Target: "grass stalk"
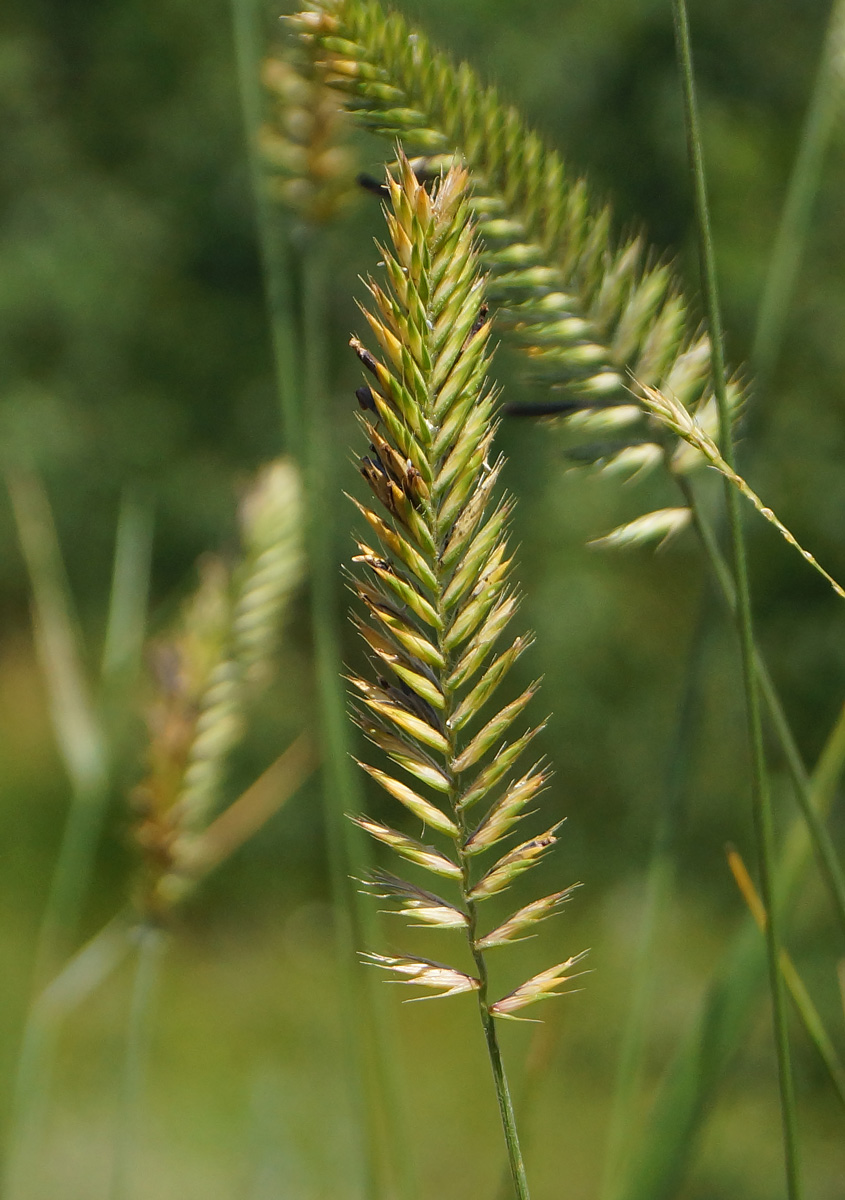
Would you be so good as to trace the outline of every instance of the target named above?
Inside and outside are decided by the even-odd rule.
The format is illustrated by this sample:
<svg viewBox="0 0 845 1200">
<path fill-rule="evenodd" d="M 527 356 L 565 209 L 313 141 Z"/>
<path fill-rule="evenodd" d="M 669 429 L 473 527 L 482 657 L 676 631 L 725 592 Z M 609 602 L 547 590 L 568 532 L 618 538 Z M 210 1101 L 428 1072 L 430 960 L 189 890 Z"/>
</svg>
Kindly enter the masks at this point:
<svg viewBox="0 0 845 1200">
<path fill-rule="evenodd" d="M 758 314 L 751 357 L 758 387 L 765 389 L 775 368 L 801 259 L 806 242 L 814 204 L 819 190 L 824 160 L 842 97 L 843 54 L 845 50 L 845 0 L 834 0 L 825 37 L 813 91 L 805 119 L 769 264 Z"/>
<path fill-rule="evenodd" d="M 324 813 L 343 982 L 346 1033 L 354 1111 L 366 1113 L 362 1169 L 365 1194 L 373 1197 L 389 1184 L 377 1182 L 384 1171 L 391 1174 L 399 1195 L 412 1200 L 416 1190 L 403 1124 L 401 1093 L 396 1077 L 398 1057 L 393 1024 L 368 977 L 362 978 L 355 957 L 355 947 L 369 941 L 373 918 L 361 903 L 351 879 L 366 874 L 370 856 L 357 830 L 346 828 L 343 812 L 361 810 L 361 786 L 351 767 L 344 689 L 339 676 L 342 662 L 335 595 L 336 579 L 334 505 L 328 489 L 335 475 L 331 449 L 331 417 L 327 409 L 325 306 L 327 269 L 321 231 L 301 227 L 295 246 L 290 236 L 290 225 L 271 204 L 257 147 L 263 102 L 260 82 L 261 38 L 259 11 L 254 0 L 233 0 L 234 31 L 240 92 L 255 203 L 284 442 L 303 468 L 307 493 L 306 516 L 314 658 L 321 729 Z"/>
<path fill-rule="evenodd" d="M 772 1002 L 782 1119 L 786 1184 L 789 1200 L 798 1200 L 801 1194 L 795 1107 L 784 986 L 779 964 L 781 948 L 780 918 L 775 906 L 773 878 L 774 838 L 763 738 L 753 632 L 750 588 L 738 492 L 726 482 L 725 490 L 737 599 L 737 613 L 752 769 L 752 818 L 763 902 L 769 916 L 766 933 L 769 980 Z M 703 287 L 710 338 L 713 383 L 719 411 L 720 439 L 726 463 L 735 472 L 731 413 L 728 400 L 718 288 L 695 92 L 686 0 L 673 0 L 672 6 L 682 85 L 689 158 L 693 177 Z"/>
<path fill-rule="evenodd" d="M 845 935 L 845 876 L 833 841 L 823 819 L 812 802 L 810 779 L 767 666 L 755 646 L 754 663 L 761 695 L 768 711 L 773 731 L 780 747 L 802 817 L 806 823 L 821 873 L 827 887 L 842 930 Z M 678 480 L 691 511 L 693 523 L 713 575 L 718 584 L 729 611 L 735 618 L 737 609 L 736 591 L 730 569 L 718 545 L 717 538 L 705 515 L 692 486 L 686 477 L 679 475 Z"/>
<path fill-rule="evenodd" d="M 474 959 L 480 982 L 478 993 L 479 1011 L 494 1082 L 510 1170 L 517 1200 L 530 1200 L 530 1194 L 509 1086 L 501 1054 L 494 1018 L 490 1010 L 488 999 L 488 974 L 484 956 L 475 945 L 477 922 L 477 910 L 475 904 L 469 901 L 467 907 L 470 920 L 469 931 Z M 469 863 L 464 863 L 466 884 L 469 879 Z M 465 826 L 464 833 L 468 835 L 469 831 Z"/>
<path fill-rule="evenodd" d="M 153 530 L 152 508 L 147 499 L 128 488 L 122 499 L 117 527 L 111 592 L 101 668 L 101 679 L 106 690 L 119 683 L 124 686 L 133 682 L 140 664 L 146 627 L 147 602 L 149 593 Z"/>
<path fill-rule="evenodd" d="M 766 972 L 766 946 L 749 914 L 729 946 L 720 971 L 711 984 L 700 1009 L 668 1069 L 658 1091 L 645 1133 L 640 1138 L 630 1159 L 620 1194 L 621 1200 L 672 1200 L 677 1195 L 707 1106 L 727 1066 L 740 1045 Z M 843 708 L 814 770 L 810 789 L 811 805 L 823 821 L 828 816 L 845 764 L 845 712 Z M 774 872 L 777 906 L 781 910 L 793 902 L 810 856 L 810 841 L 803 817 L 796 816 L 789 829 Z"/>
<path fill-rule="evenodd" d="M 4 1200 L 23 1200 L 31 1191 L 32 1171 L 37 1159 L 40 1133 L 44 1123 L 57 1041 L 63 1020 L 90 996 L 123 962 L 131 947 L 128 913 L 121 912 L 73 955 L 58 974 L 31 1003 L 22 1036 L 13 1090 L 2 1192 Z"/>
<path fill-rule="evenodd" d="M 260 77 L 262 47 L 261 10 L 257 0 L 231 0 L 238 86 L 258 236 L 257 240 L 262 270 L 285 449 L 302 463 L 301 431 L 302 415 L 300 410 L 301 388 L 298 365 L 295 292 L 294 285 L 297 263 L 285 224 L 271 202 L 258 147 L 258 131 L 261 125 L 263 100 Z"/>
<path fill-rule="evenodd" d="M 34 473 L 8 472 L 7 481 L 33 596 L 33 620 L 36 649 L 47 687 L 52 723 L 59 750 L 71 783 L 72 797 L 38 937 L 34 975 L 36 989 L 50 977 L 73 943 L 92 868 L 108 796 L 109 782 L 106 742 L 95 712 L 83 663 L 83 655 L 53 518 L 46 492 Z"/>
<path fill-rule="evenodd" d="M 534 636 L 518 636 L 506 649 L 494 649 L 519 604 L 511 583 L 507 529 L 513 501 L 493 498 L 504 459 L 492 457 L 497 394 L 488 380 L 490 322 L 474 242 L 467 173 L 456 165 L 428 192 L 400 150 L 398 178 L 387 176 L 389 244 L 380 246 L 387 290 L 370 278 L 366 320 L 382 352 L 380 359 L 355 337 L 351 343 L 372 381 L 359 391 L 362 430 L 370 449 L 358 462 L 376 507 L 354 501 L 378 549 L 359 539 L 354 586 L 367 619 L 352 618 L 373 657 L 374 680 L 353 674 L 350 681 L 360 697 L 355 721 L 387 759 L 388 771 L 362 762 L 360 767 L 429 832 L 444 840 L 445 850 L 361 814 L 354 823 L 407 860 L 458 890 L 457 902 L 380 869 L 366 880 L 373 895 L 393 899 L 410 922 L 464 932 L 476 974 L 414 955 L 366 957 L 404 982 L 446 996 L 475 991 L 516 1197 L 529 1200 L 528 1185 L 495 1020 L 523 1020 L 521 1009 L 561 992 L 581 954 L 543 970 L 497 1001 L 488 997 L 487 951 L 528 936 L 533 926 L 558 911 L 572 889 L 536 899 L 487 932 L 478 921 L 483 902 L 504 892 L 553 847 L 561 821 L 516 846 L 505 844 L 549 779 L 542 759 L 516 779 L 515 764 L 539 730 L 534 727 L 511 742 L 508 732 L 535 696 L 537 682 L 482 720 L 481 714 Z M 478 860 L 493 850 L 498 857 L 487 868 Z M 484 801 L 484 815 L 469 814 Z"/>
<path fill-rule="evenodd" d="M 782 950 L 780 964 L 785 983 L 807 1034 L 814 1046 L 828 1073 L 831 1082 L 841 1103 L 845 1106 L 845 1070 L 819 1013 L 791 957 L 786 950 Z M 768 917 L 742 858 L 736 849 L 729 847 L 727 853 L 729 867 L 746 904 L 761 932 L 765 930 Z"/>
<path fill-rule="evenodd" d="M 152 1031 L 154 1009 L 163 953 L 166 947 L 166 934 L 151 925 L 142 925 L 136 930 L 137 953 L 126 1033 L 115 1154 L 109 1200 L 128 1200 L 132 1196 L 135 1152 L 139 1139 L 145 1082 Z"/>
<path fill-rule="evenodd" d="M 382 992 L 371 977 L 361 972 L 356 953 L 358 947 L 376 942 L 378 921 L 354 883 L 368 875 L 373 858 L 366 837 L 345 816 L 363 809 L 363 788 L 353 762 L 345 689 L 340 673 L 343 660 L 337 607 L 336 508 L 331 492 L 340 493 L 332 442 L 333 420 L 327 404 L 328 395 L 325 297 L 328 262 L 324 245 L 315 237 L 309 239 L 303 261 L 303 411 L 308 414 L 301 434 L 306 460 L 306 483 L 309 500 L 307 519 L 314 654 L 322 739 L 323 799 L 330 874 L 338 924 L 338 945 L 344 977 L 344 994 L 351 998 L 346 1016 L 348 1045 L 356 1060 L 355 1075 L 366 1107 L 368 1150 L 364 1161 L 367 1194 L 376 1195 L 391 1187 L 387 1174 L 406 1198 L 417 1192 L 407 1143 L 397 1071 L 398 1051 L 394 1024 Z"/>
</svg>

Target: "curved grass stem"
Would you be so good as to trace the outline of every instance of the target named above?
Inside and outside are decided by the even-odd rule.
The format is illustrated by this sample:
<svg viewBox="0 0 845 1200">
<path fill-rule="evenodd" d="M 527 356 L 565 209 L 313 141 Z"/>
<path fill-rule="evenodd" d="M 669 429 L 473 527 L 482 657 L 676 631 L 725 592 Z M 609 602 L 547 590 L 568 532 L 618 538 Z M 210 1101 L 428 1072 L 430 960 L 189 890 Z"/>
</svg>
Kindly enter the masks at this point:
<svg viewBox="0 0 845 1200">
<path fill-rule="evenodd" d="M 727 481 L 725 488 L 737 599 L 737 612 L 752 769 L 752 818 L 763 902 L 770 917 L 766 929 L 767 960 L 773 1012 L 780 1093 L 787 1194 L 793 1200 L 801 1195 L 795 1108 L 784 986 L 780 968 L 781 935 L 779 914 L 775 906 L 773 877 L 774 839 L 762 730 L 758 680 L 755 659 L 750 589 L 738 493 Z M 683 94 L 689 158 L 693 177 L 703 287 L 710 338 L 713 382 L 719 411 L 720 439 L 727 465 L 735 471 L 731 415 L 728 402 L 719 300 L 695 90 L 686 0 L 673 0 L 672 6 Z"/>
<path fill-rule="evenodd" d="M 754 664 L 761 695 L 768 711 L 773 731 L 780 747 L 802 817 L 805 822 L 820 869 L 830 894 L 842 931 L 845 936 L 845 876 L 837 852 L 823 818 L 812 803 L 812 785 L 769 671 L 759 651 L 755 646 Z M 686 477 L 679 476 L 678 481 L 691 511 L 693 523 L 711 570 L 731 614 L 736 618 L 737 608 L 736 590 L 730 569 L 719 548 L 716 536 L 704 513 L 693 488 Z"/>
</svg>

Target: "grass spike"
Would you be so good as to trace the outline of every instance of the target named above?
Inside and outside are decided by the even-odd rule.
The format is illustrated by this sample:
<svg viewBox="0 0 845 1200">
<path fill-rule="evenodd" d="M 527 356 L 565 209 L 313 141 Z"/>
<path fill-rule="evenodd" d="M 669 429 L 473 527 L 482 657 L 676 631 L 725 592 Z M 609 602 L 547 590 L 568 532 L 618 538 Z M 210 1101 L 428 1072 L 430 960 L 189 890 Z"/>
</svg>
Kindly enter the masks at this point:
<svg viewBox="0 0 845 1200">
<path fill-rule="evenodd" d="M 356 561 L 372 568 L 390 593 L 383 601 L 368 582 L 356 586 L 367 608 L 382 624 L 377 630 L 353 618 L 375 660 L 397 679 L 350 679 L 372 716 L 358 718 L 370 738 L 387 756 L 435 793 L 436 803 L 384 770 L 361 764 L 391 796 L 449 842 L 445 853 L 367 816 L 352 820 L 408 861 L 452 882 L 459 895 L 455 903 L 381 871 L 364 883 L 374 894 L 398 899 L 400 913 L 428 925 L 465 929 L 476 974 L 413 956 L 366 956 L 405 984 L 416 984 L 443 996 L 475 991 L 494 1077 L 517 1197 L 528 1200 L 528 1189 L 494 1022 L 555 991 L 576 959 L 549 969 L 499 1001 L 489 999 L 485 949 L 525 936 L 563 901 L 564 891 L 525 906 L 488 934 L 479 929 L 478 902 L 504 890 L 552 847 L 560 824 L 504 853 L 502 844 L 547 779 L 539 763 L 507 787 L 473 828 L 466 817 L 469 804 L 486 796 L 514 765 L 535 731 L 507 742 L 507 733 L 536 693 L 535 683 L 490 715 L 488 705 L 532 637 L 518 637 L 476 678 L 517 606 L 508 584 L 511 563 L 505 542 L 512 501 L 492 499 L 502 460 L 491 461 L 495 399 L 487 384 L 489 326 L 468 195 L 468 173 L 456 163 L 427 191 L 400 150 L 396 176 L 388 175 L 390 245 L 382 248 L 388 289 L 369 285 L 373 308 L 366 316 L 383 356 L 380 360 L 355 341 L 354 350 L 386 396 L 403 398 L 392 410 L 399 431 L 385 420 L 371 441 L 367 470 L 362 472 L 381 512 L 355 502 L 380 541 L 382 558 L 363 547 Z M 425 462 L 411 464 L 406 452 L 410 433 Z M 476 860 L 491 850 L 498 859 L 488 870 Z M 486 718 L 473 736 L 463 731 L 482 712 Z M 391 581 L 405 579 L 408 607 Z M 418 619 L 427 625 L 420 654 L 413 647 L 422 635 Z M 418 477 L 432 484 L 422 489 L 414 485 Z M 461 775 L 477 769 L 467 785 Z M 425 610 L 412 602 L 425 597 Z"/>
</svg>

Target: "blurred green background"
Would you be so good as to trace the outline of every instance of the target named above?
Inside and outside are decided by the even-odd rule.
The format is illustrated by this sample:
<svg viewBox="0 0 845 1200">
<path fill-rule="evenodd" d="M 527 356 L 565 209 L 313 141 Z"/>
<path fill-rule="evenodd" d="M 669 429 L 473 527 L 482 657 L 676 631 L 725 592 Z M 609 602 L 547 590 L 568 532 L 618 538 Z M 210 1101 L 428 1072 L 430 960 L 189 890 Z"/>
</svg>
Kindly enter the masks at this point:
<svg viewBox="0 0 845 1200">
<path fill-rule="evenodd" d="M 127 485 L 151 500 L 156 516 L 150 631 L 160 630 L 194 582 L 197 555 L 233 544 L 236 492 L 256 466 L 282 449 L 243 127 L 236 82 L 230 8 L 215 0 L 5 0 L 0 18 L 0 435 L 3 460 L 36 466 L 51 497 L 92 669 L 101 653 L 117 511 Z M 545 672 L 541 705 L 552 714 L 543 745 L 557 771 L 542 812 L 568 815 L 559 852 L 543 869 L 549 888 L 584 882 L 565 915 L 507 971 L 593 947 L 583 989 L 550 1012 L 550 1067 L 523 1121 L 536 1199 L 595 1197 L 619 1035 L 626 1008 L 651 837 L 704 583 L 692 535 L 661 551 L 605 556 L 585 544 L 646 507 L 671 501 L 659 479 L 625 485 L 569 471 L 559 434 L 547 426 L 505 420 L 499 442 L 510 459 L 505 482 L 520 498 L 515 523 L 526 620 L 538 633 L 524 676 Z M 348 1180 L 356 1139 L 339 1072 L 341 1031 L 318 795 L 313 783 L 208 883 L 181 919 L 163 981 L 135 1194 L 139 1199 L 356 1197 Z M 697 265 L 669 4 L 660 0 L 411 0 L 401 5 L 443 47 L 471 60 L 614 205 L 619 230 L 643 225 L 659 252 L 673 254 L 690 293 L 697 291 Z M 822 0 L 694 1 L 692 17 L 730 361 L 747 360 L 764 273 L 830 9 Z M 740 448 L 754 487 L 837 578 L 845 577 L 843 137 L 834 135 L 777 372 L 766 394 L 752 399 Z M 654 971 L 648 1079 L 657 1079 L 743 912 L 723 860 L 728 839 L 750 856 L 741 692 L 730 630 L 717 618 L 708 635 L 671 908 L 662 914 Z M 69 798 L 30 634 L 27 580 L 6 496 L 0 498 L 0 1080 L 10 1079 L 26 1001 L 34 938 Z M 421 1197 L 492 1196 L 502 1163 L 493 1099 L 470 1001 L 398 1011 Z M 748 519 L 758 632 L 807 761 L 813 763 L 842 704 L 845 652 L 839 603 L 763 523 Z M 118 1054 L 129 979 L 119 976 L 66 1028 L 34 1197 L 91 1200 L 108 1195 Z M 711 1116 L 684 1196 L 689 1200 L 761 1199 L 781 1194 L 776 1087 L 764 1005 Z M 380 226 L 378 204 L 363 194 L 334 233 L 330 306 L 337 504 L 355 479 L 349 460 L 359 368 L 346 346 Z M 233 796 L 312 719 L 308 625 L 301 603 L 277 678 L 228 784 Z M 840 1111 L 800 1031 L 795 1049 L 809 1196 L 841 1199 L 845 1174 Z M 142 768 L 141 714 L 120 742 L 111 807 L 83 932 L 92 934 L 122 901 L 132 863 L 124 794 Z M 790 918 L 790 947 L 841 1043 L 843 1025 L 832 965 L 839 953 L 826 903 L 813 885 Z M 517 1091 L 530 1030 L 504 1034 Z M 500 376 L 509 397 L 525 391 L 503 354 Z M 775 759 L 775 789 L 784 820 L 793 806 Z M 351 553 L 346 536 L 338 539 L 338 564 Z M 350 636 L 345 658 L 361 657 Z"/>
</svg>

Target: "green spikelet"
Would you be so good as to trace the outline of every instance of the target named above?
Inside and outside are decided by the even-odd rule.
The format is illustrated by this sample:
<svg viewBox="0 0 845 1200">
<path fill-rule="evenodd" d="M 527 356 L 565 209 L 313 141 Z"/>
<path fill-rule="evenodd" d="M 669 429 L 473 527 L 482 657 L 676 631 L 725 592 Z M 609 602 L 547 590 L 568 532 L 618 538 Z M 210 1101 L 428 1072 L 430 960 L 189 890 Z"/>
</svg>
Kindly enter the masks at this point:
<svg viewBox="0 0 845 1200">
<path fill-rule="evenodd" d="M 441 844 L 436 847 L 364 816 L 356 820 L 372 836 L 458 893 L 450 900 L 381 872 L 369 882 L 375 894 L 392 896 L 406 916 L 431 926 L 465 929 L 477 973 L 414 957 L 368 957 L 403 981 L 445 995 L 476 991 L 495 1072 L 498 1059 L 493 1017 L 514 1017 L 521 1008 L 554 992 L 576 960 L 558 966 L 493 1004 L 488 1000 L 485 950 L 513 939 L 555 910 L 564 897 L 562 892 L 520 910 L 496 930 L 482 931 L 478 907 L 539 861 L 554 844 L 557 826 L 507 851 L 502 846 L 546 783 L 546 772 L 538 762 L 520 777 L 511 770 L 535 731 L 508 742 L 508 734 L 535 693 L 535 684 L 502 708 L 490 705 L 507 672 L 532 639 L 521 637 L 497 647 L 516 606 L 505 534 L 510 502 L 491 503 L 502 460 L 491 460 L 495 396 L 487 381 L 490 325 L 475 253 L 466 171 L 454 166 L 429 195 L 401 154 L 398 182 L 388 175 L 388 247 L 380 247 L 389 287 L 370 281 L 371 310 L 364 312 L 382 356 L 378 359 L 355 338 L 352 344 L 371 376 L 368 386 L 358 392 L 369 450 L 360 463 L 376 502 L 358 506 L 380 548 L 364 546 L 355 561 L 367 571 L 355 585 L 369 620 L 356 620 L 377 669 L 375 682 L 356 676 L 351 681 L 360 697 L 357 720 L 368 737 L 390 760 L 388 771 L 368 765 L 363 768 Z"/>
<path fill-rule="evenodd" d="M 459 154 L 471 175 L 473 208 L 483 245 L 483 262 L 490 272 L 489 295 L 499 307 L 500 325 L 530 360 L 532 372 L 562 394 L 546 411 L 580 412 L 582 434 L 603 428 L 608 408 L 624 407 L 626 419 L 617 421 L 616 443 L 585 444 L 580 459 L 637 472 L 663 462 L 673 471 L 687 471 L 702 464 L 700 456 L 690 452 L 674 458 L 664 431 L 653 425 L 630 399 L 642 383 L 673 395 L 706 425 L 715 409 L 710 378 L 710 351 L 707 337 L 690 318 L 689 307 L 666 264 L 659 262 L 641 237 L 614 242 L 610 210 L 593 204 L 584 181 L 572 176 L 560 158 L 464 64 L 457 67 L 397 14 L 386 16 L 376 0 L 318 0 L 290 21 L 304 42 L 320 49 L 326 80 L 340 90 L 358 122 L 390 138 L 400 138 L 408 152 L 428 156 L 418 169 L 430 171 L 442 155 Z M 730 387 L 732 405 L 739 407 L 742 391 L 735 380 Z"/>
<path fill-rule="evenodd" d="M 261 75 L 267 101 L 265 119 L 259 132 L 259 147 L 264 163 L 271 173 L 270 194 L 279 203 L 304 217 L 310 224 L 321 225 L 333 219 L 355 194 L 356 155 L 345 137 L 347 122 L 338 93 L 325 84 L 307 47 L 297 55 L 271 54 L 263 61 Z"/>
</svg>

